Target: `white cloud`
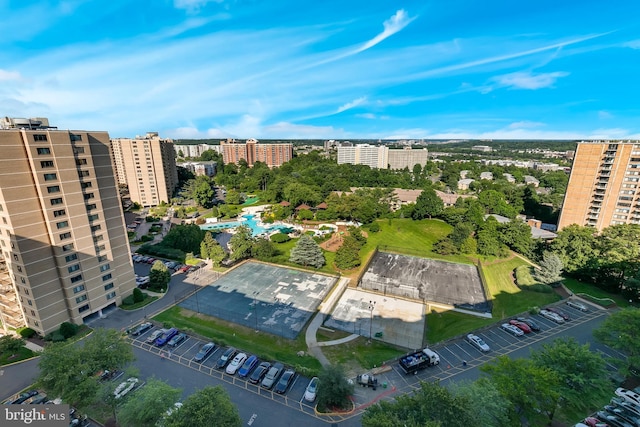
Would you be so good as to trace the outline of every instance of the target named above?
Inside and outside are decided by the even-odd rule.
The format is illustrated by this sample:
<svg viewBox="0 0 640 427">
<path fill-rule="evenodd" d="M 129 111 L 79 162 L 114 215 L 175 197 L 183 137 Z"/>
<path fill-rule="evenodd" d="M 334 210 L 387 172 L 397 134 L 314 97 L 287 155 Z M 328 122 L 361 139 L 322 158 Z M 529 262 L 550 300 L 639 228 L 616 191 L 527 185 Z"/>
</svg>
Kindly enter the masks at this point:
<svg viewBox="0 0 640 427">
<path fill-rule="evenodd" d="M 598 118 L 601 119 L 609 119 L 613 118 L 613 115 L 609 112 L 602 110 L 600 111 L 598 111 Z"/>
<path fill-rule="evenodd" d="M 275 124 L 264 127 L 265 137 L 286 138 L 281 135 L 288 135 L 285 137 L 293 139 L 298 138 L 302 139 L 311 138 L 341 138 L 347 136 L 344 130 L 335 128 L 331 126 L 321 126 L 301 125 L 288 122 L 279 122 Z"/>
<path fill-rule="evenodd" d="M 338 108 L 336 112 L 336 113 L 340 113 L 348 110 L 363 104 L 366 102 L 367 98 L 365 97 L 360 97 L 339 107 Z"/>
<path fill-rule="evenodd" d="M 19 72 L 15 71 L 9 71 L 1 69 L 0 70 L 0 82 L 5 81 L 18 81 L 23 80 L 23 78 Z"/>
<path fill-rule="evenodd" d="M 410 18 L 404 9 L 400 9 L 390 18 L 383 23 L 383 31 L 371 39 L 366 42 L 353 53 L 358 53 L 367 50 L 383 41 L 389 37 L 397 33 L 403 29 L 415 19 L 416 17 Z"/>
<path fill-rule="evenodd" d="M 629 41 L 623 44 L 624 47 L 628 47 L 632 49 L 640 49 L 640 39 L 636 40 Z"/>
<path fill-rule="evenodd" d="M 174 7 L 178 9 L 184 9 L 190 12 L 195 12 L 209 3 L 213 2 L 222 4 L 223 0 L 174 0 Z"/>
<path fill-rule="evenodd" d="M 544 123 L 529 121 L 518 121 L 520 122 L 515 122 L 510 124 L 508 127 L 510 129 L 515 129 L 532 128 L 545 126 L 545 124 Z"/>
<path fill-rule="evenodd" d="M 496 82 L 501 86 L 516 89 L 522 89 L 535 90 L 543 88 L 552 87 L 558 78 L 569 76 L 569 73 L 565 72 L 556 72 L 535 74 L 531 72 L 517 72 L 494 77 L 492 80 Z"/>
<path fill-rule="evenodd" d="M 357 114 L 356 117 L 368 119 L 375 119 L 377 118 L 375 114 L 371 113 L 365 113 L 361 114 Z"/>
</svg>

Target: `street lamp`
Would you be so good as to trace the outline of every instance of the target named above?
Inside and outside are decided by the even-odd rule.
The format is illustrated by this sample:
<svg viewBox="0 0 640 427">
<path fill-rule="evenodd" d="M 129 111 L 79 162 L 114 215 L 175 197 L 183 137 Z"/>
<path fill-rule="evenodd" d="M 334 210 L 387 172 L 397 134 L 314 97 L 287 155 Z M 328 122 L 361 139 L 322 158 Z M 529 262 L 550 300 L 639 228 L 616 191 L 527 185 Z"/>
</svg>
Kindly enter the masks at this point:
<svg viewBox="0 0 640 427">
<path fill-rule="evenodd" d="M 371 342 L 372 338 L 372 328 L 373 312 L 375 308 L 376 302 L 377 301 L 369 301 L 369 305 L 368 308 L 370 312 L 370 325 L 369 342 Z"/>
</svg>

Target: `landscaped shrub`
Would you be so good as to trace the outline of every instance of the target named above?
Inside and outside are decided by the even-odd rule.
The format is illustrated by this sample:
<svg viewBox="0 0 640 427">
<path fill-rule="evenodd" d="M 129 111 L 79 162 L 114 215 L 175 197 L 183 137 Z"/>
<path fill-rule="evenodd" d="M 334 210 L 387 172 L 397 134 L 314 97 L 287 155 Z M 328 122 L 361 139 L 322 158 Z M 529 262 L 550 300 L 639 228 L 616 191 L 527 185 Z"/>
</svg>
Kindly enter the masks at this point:
<svg viewBox="0 0 640 427">
<path fill-rule="evenodd" d="M 291 239 L 288 234 L 281 233 L 277 233 L 270 236 L 270 240 L 275 243 L 283 243 L 288 241 L 291 240 Z"/>
<path fill-rule="evenodd" d="M 33 337 L 35 334 L 36 336 L 36 331 L 28 327 L 24 327 L 17 330 L 18 334 L 23 338 L 27 339 Z"/>
<path fill-rule="evenodd" d="M 153 238 L 155 237 L 148 235 L 144 235 L 134 241 L 137 242 L 149 242 L 155 239 Z"/>
<path fill-rule="evenodd" d="M 134 303 L 136 303 L 144 301 L 144 295 L 142 291 L 138 288 L 134 288 L 133 293 L 133 297 Z"/>
<path fill-rule="evenodd" d="M 72 337 L 77 333 L 78 329 L 78 326 L 72 323 L 68 322 L 64 322 L 60 325 L 59 332 L 65 339 L 67 339 Z"/>
<path fill-rule="evenodd" d="M 128 296 L 124 298 L 123 297 L 122 305 L 133 305 L 135 302 L 133 294 Z"/>
<path fill-rule="evenodd" d="M 373 232 L 371 233 L 376 233 L 380 231 L 380 227 L 379 223 L 375 222 L 374 222 L 369 225 L 369 231 Z"/>
<path fill-rule="evenodd" d="M 51 334 L 51 341 L 54 342 L 61 342 L 65 341 L 65 337 L 58 331 L 56 331 Z"/>
<path fill-rule="evenodd" d="M 159 244 L 151 245 L 153 244 L 145 244 L 140 247 L 136 252 L 146 255 L 150 255 L 158 257 L 177 260 L 184 263 L 185 256 L 185 252 L 178 249 L 175 249 L 159 245 Z"/>
</svg>

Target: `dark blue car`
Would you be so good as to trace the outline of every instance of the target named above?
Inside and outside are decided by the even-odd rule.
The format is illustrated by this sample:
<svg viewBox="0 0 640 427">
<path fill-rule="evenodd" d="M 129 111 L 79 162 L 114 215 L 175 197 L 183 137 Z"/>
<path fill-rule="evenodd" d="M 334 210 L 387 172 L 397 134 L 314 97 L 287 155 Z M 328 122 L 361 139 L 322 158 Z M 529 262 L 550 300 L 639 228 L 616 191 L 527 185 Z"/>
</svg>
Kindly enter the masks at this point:
<svg viewBox="0 0 640 427">
<path fill-rule="evenodd" d="M 253 369 L 257 364 L 259 362 L 258 358 L 254 355 L 253 355 L 248 358 L 240 369 L 239 368 L 238 374 L 240 377 L 244 377 L 248 376 Z"/>
<path fill-rule="evenodd" d="M 167 332 L 163 334 L 158 338 L 156 339 L 155 344 L 156 346 L 161 347 L 168 343 L 178 332 L 177 328 L 172 328 L 167 331 Z"/>
</svg>

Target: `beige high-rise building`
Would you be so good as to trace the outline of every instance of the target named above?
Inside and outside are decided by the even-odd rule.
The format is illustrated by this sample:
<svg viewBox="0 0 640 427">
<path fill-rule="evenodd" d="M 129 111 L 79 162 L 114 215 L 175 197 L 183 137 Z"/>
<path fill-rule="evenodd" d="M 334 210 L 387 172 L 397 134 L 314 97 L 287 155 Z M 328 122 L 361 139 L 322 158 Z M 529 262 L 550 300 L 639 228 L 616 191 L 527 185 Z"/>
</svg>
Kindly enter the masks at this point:
<svg viewBox="0 0 640 427">
<path fill-rule="evenodd" d="M 343 164 L 366 165 L 372 168 L 383 169 L 388 169 L 389 153 L 389 148 L 383 145 L 357 144 L 354 146 L 337 146 L 337 164 Z"/>
<path fill-rule="evenodd" d="M 5 124 L 0 130 L 0 224 L 0 317 L 3 327 L 28 326 L 43 335 L 56 330 L 64 321 L 81 325 L 87 317 L 100 315 L 105 308 L 119 304 L 136 286 L 121 204 L 114 172 L 108 132 L 70 131 L 46 127 L 10 128 Z"/>
<path fill-rule="evenodd" d="M 558 226 L 559 230 L 571 224 L 588 225 L 601 230 L 611 225 L 631 223 L 640 225 L 640 141 L 585 141 L 578 143 Z"/>
<path fill-rule="evenodd" d="M 293 156 L 293 143 L 260 143 L 255 139 L 249 139 L 244 142 L 237 142 L 234 140 L 221 141 L 223 160 L 225 164 L 233 163 L 237 165 L 240 160 L 245 160 L 251 168 L 255 162 L 263 162 L 270 168 L 282 166 L 280 165 L 291 160 Z"/>
<path fill-rule="evenodd" d="M 412 171 L 415 165 L 419 164 L 423 167 L 427 164 L 428 158 L 428 151 L 426 148 L 422 149 L 413 149 L 410 147 L 402 149 L 388 149 L 388 157 L 389 169 L 396 170 L 401 170 L 407 168 Z"/>
<path fill-rule="evenodd" d="M 135 139 L 125 138 L 112 139 L 111 142 L 118 184 L 127 184 L 131 200 L 145 207 L 156 206 L 163 202 L 169 202 L 178 183 L 174 144 L 172 140 L 159 138 L 158 133 L 150 132 L 143 137 L 138 135 Z"/>
</svg>

